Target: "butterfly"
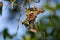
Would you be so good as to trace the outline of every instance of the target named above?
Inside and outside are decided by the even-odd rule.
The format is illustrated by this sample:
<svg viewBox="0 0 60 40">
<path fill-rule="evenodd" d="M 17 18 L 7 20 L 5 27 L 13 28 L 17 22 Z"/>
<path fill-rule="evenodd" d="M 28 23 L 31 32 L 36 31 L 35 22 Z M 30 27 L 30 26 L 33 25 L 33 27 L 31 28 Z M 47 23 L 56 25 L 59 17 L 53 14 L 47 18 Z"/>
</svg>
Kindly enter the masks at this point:
<svg viewBox="0 0 60 40">
<path fill-rule="evenodd" d="M 38 14 L 43 13 L 45 11 L 41 8 L 31 8 L 29 13 L 28 11 L 30 10 L 28 8 L 26 11 L 27 20 L 32 21 L 30 20 L 34 20 Z"/>
<path fill-rule="evenodd" d="M 26 10 L 26 14 L 27 18 L 23 21 L 23 23 L 28 29 L 29 30 L 35 33 L 37 32 L 37 31 L 34 24 L 36 18 L 38 14 L 39 16 L 39 14 L 44 12 L 44 10 L 40 8 L 30 8 Z"/>
</svg>

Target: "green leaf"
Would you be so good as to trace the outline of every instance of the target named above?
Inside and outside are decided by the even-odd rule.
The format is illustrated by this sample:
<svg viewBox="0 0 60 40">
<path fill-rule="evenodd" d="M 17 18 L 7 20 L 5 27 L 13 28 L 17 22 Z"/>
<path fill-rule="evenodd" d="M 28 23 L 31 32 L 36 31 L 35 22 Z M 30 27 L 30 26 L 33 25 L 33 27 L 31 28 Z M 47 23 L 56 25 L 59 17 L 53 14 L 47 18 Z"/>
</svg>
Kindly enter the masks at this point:
<svg viewBox="0 0 60 40">
<path fill-rule="evenodd" d="M 45 9 L 50 10 L 48 11 L 53 11 L 54 10 L 51 6 L 47 5 L 45 5 Z"/>
<path fill-rule="evenodd" d="M 56 9 L 60 9 L 60 4 L 56 4 Z"/>
<path fill-rule="evenodd" d="M 6 38 L 7 37 L 11 38 L 14 37 L 9 34 L 7 29 L 6 28 L 3 32 L 3 36 L 5 40 Z"/>
</svg>

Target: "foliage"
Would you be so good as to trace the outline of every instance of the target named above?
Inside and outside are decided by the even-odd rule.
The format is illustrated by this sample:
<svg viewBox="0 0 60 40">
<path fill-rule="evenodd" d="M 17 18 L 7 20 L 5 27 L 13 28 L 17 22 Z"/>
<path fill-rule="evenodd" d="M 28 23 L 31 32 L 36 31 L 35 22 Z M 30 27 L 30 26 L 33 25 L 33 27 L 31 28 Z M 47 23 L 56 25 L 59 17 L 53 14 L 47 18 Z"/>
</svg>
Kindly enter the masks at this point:
<svg viewBox="0 0 60 40">
<path fill-rule="evenodd" d="M 56 10 L 60 9 L 60 5 L 58 4 L 57 3 L 55 8 L 54 8 L 49 5 L 45 5 L 44 8 L 49 11 L 51 12 L 52 10 L 53 14 L 54 15 L 50 15 L 46 17 L 44 15 L 44 17 L 40 19 L 39 24 L 38 22 L 34 25 L 36 25 L 36 29 L 39 31 L 36 33 L 34 33 L 34 36 L 32 35 L 33 33 L 30 33 L 31 37 L 33 36 L 33 38 L 30 38 L 30 40 L 60 40 L 60 17 L 57 16 L 56 13 L 57 15 Z M 44 22 L 44 19 L 48 19 L 46 20 Z M 47 21 L 48 21 L 48 22 L 47 23 Z"/>
<path fill-rule="evenodd" d="M 12 38 L 16 35 L 11 35 L 9 34 L 7 29 L 6 28 L 3 32 L 3 36 L 5 40 L 7 37 Z"/>
<path fill-rule="evenodd" d="M 36 23 L 36 27 L 39 31 L 37 33 L 36 32 L 33 38 L 31 38 L 31 40 L 42 40 L 43 39 L 43 40 L 47 40 L 47 39 L 54 40 L 56 39 L 56 40 L 59 40 L 60 39 L 60 34 L 59 33 L 60 33 L 60 18 L 58 18 L 58 16 L 55 15 L 51 15 L 51 16 L 45 17 L 40 20 L 40 23 Z M 44 20 L 44 18 L 46 18 L 49 19 L 49 22 L 48 23 L 44 23 L 43 19 Z M 34 35 L 31 35 L 32 33 L 30 35 L 31 35 L 31 37 Z M 55 33 L 55 32 L 57 32 Z M 46 20 L 47 21 L 47 20 Z M 56 34 L 57 33 L 57 34 Z M 49 37 L 49 38 L 48 38 Z M 51 38 L 50 38 L 51 37 Z"/>
<path fill-rule="evenodd" d="M 56 9 L 60 9 L 60 4 L 56 4 Z"/>
</svg>

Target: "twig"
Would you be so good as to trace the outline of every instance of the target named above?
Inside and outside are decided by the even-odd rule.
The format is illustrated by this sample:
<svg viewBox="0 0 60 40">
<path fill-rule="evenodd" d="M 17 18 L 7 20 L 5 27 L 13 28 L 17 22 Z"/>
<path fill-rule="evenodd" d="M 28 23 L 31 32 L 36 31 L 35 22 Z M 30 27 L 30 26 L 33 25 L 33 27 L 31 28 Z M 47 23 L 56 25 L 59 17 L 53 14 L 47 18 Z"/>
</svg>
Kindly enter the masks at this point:
<svg viewBox="0 0 60 40">
<path fill-rule="evenodd" d="M 20 12 L 17 20 L 18 22 L 16 34 L 17 34 L 18 30 L 19 30 L 20 22 L 21 12 L 23 8 L 24 3 L 23 3 L 19 6 L 20 8 Z"/>
</svg>

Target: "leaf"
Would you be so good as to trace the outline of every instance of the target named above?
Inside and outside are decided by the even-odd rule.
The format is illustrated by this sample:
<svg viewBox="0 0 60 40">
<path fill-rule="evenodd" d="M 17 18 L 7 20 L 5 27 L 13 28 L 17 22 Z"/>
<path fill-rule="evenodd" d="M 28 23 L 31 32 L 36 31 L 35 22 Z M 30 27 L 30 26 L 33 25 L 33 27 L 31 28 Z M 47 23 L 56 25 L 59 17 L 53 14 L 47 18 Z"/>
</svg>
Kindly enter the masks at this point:
<svg viewBox="0 0 60 40">
<path fill-rule="evenodd" d="M 7 37 L 11 38 L 14 37 L 9 34 L 7 29 L 6 28 L 3 32 L 3 36 L 5 40 L 6 38 Z"/>
<path fill-rule="evenodd" d="M 60 4 L 56 4 L 56 9 L 60 9 Z"/>
<path fill-rule="evenodd" d="M 31 39 L 31 35 L 30 34 L 26 34 L 24 38 L 24 40 L 30 40 Z"/>
<path fill-rule="evenodd" d="M 51 6 L 47 5 L 46 4 L 45 9 L 46 9 L 50 11 L 53 11 L 54 10 Z"/>
</svg>

